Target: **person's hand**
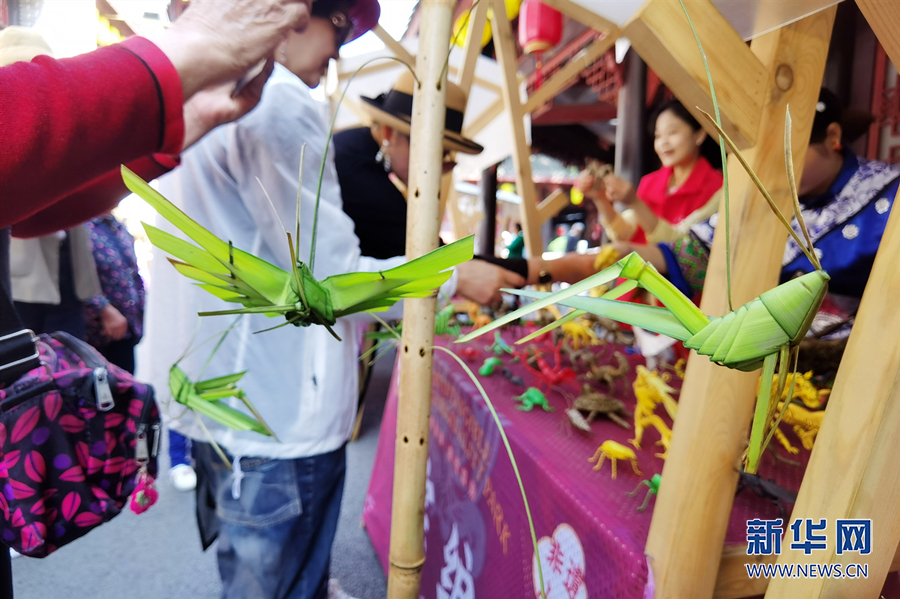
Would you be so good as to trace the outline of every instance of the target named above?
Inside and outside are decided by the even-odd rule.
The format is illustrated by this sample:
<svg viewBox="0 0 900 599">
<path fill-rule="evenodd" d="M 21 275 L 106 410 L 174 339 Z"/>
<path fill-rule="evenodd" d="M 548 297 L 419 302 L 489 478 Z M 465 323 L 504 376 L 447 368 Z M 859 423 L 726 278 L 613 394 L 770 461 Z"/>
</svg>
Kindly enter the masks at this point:
<svg viewBox="0 0 900 599">
<path fill-rule="evenodd" d="M 457 292 L 464 297 L 481 305 L 489 305 L 502 301 L 501 288 L 515 288 L 523 286 L 526 281 L 521 275 L 498 266 L 487 261 L 474 259 L 456 266 L 458 279 L 457 286 Z"/>
<path fill-rule="evenodd" d="M 103 333 L 109 340 L 116 341 L 124 338 L 128 330 L 128 323 L 125 317 L 111 304 L 107 304 L 102 310 L 100 315 Z"/>
<path fill-rule="evenodd" d="M 265 57 L 271 56 L 274 49 L 290 30 L 304 30 L 309 22 L 312 0 L 192 0 L 189 7 L 173 26 L 154 38 L 154 42 L 168 57 L 179 73 L 185 101 L 200 90 L 229 81 L 235 81 Z"/>
<path fill-rule="evenodd" d="M 580 191 L 584 195 L 592 199 L 602 197 L 604 189 L 602 180 L 595 178 L 588 169 L 584 169 L 579 174 L 576 180 L 574 187 Z"/>
<path fill-rule="evenodd" d="M 263 88 L 274 67 L 274 61 L 268 60 L 264 69 L 233 96 L 234 84 L 230 82 L 198 92 L 184 104 L 185 138 L 183 148 L 185 150 L 196 142 L 212 129 L 220 125 L 236 120 L 254 108 L 260 100 Z"/>
<path fill-rule="evenodd" d="M 611 202 L 618 202 L 627 205 L 632 203 L 637 199 L 633 185 L 627 181 L 614 175 L 610 174 L 603 178 L 603 185 L 605 192 L 606 199 Z"/>
</svg>

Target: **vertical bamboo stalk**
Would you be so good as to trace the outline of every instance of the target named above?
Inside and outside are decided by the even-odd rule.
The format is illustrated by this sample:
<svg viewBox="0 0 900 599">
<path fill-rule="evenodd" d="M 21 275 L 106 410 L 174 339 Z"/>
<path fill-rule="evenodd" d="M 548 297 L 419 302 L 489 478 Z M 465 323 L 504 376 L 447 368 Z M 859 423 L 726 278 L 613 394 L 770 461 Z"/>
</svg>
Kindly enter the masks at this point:
<svg viewBox="0 0 900 599">
<path fill-rule="evenodd" d="M 433 297 L 405 300 L 403 333 L 401 347 L 400 382 L 388 579 L 388 598 L 393 599 L 418 599 L 421 571 L 424 561 L 424 503 L 432 374 L 432 349 L 436 301 Z M 406 254 L 410 259 L 436 249 L 438 243 L 443 130 L 445 121 L 446 76 L 442 77 L 444 62 L 448 52 L 454 0 L 423 0 L 421 4 L 422 23 L 416 69 L 418 82 L 414 95 L 410 153 L 411 159 L 408 204 L 408 220 Z"/>
</svg>

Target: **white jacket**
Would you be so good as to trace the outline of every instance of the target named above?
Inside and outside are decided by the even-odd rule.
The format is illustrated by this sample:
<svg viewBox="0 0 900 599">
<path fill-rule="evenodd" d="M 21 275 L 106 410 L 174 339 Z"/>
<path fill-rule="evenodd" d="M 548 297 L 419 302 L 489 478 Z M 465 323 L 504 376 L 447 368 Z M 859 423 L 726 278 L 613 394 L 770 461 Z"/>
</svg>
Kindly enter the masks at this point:
<svg viewBox="0 0 900 599">
<path fill-rule="evenodd" d="M 326 105 L 313 100 L 306 85 L 281 65 L 276 65 L 257 108 L 237 122 L 217 128 L 183 155 L 181 167 L 160 180 L 160 192 L 215 235 L 288 271 L 291 267 L 286 237 L 256 178 L 260 180 L 288 231 L 294 231 L 300 149 L 306 143 L 301 206 L 300 260 L 308 264 L 317 183 L 327 132 Z M 339 320 L 334 328 L 344 342 L 337 342 L 323 326 L 284 327 L 257 335 L 253 332 L 281 324 L 285 319 L 245 314 L 202 374 L 203 379 L 248 370 L 240 385 L 282 443 L 253 432 L 232 431 L 203 418 L 216 441 L 233 455 L 284 458 L 304 457 L 332 451 L 347 441 L 352 430 L 358 398 L 358 373 L 359 321 L 370 317 L 359 315 Z M 168 369 L 196 338 L 195 344 L 229 327 L 235 317 L 196 317 L 197 311 L 226 309 L 232 306 L 195 287 L 168 264 L 163 253 L 155 249 L 149 284 L 146 333 L 151 363 L 140 364 L 140 375 L 155 385 L 159 400 L 168 400 Z M 404 258 L 377 260 L 361 256 L 352 220 L 344 213 L 331 147 L 323 175 L 314 275 L 319 280 L 336 273 L 383 270 L 404 263 Z M 178 419 L 184 408 L 170 401 L 163 411 L 171 427 L 198 440 L 207 439 L 192 413 Z M 212 341 L 179 363 L 192 380 L 197 380 L 216 341 Z M 455 273 L 440 291 L 449 296 L 455 292 Z M 173 227 L 158 217 L 157 226 L 174 233 Z M 402 313 L 398 304 L 386 316 L 396 318 Z"/>
</svg>

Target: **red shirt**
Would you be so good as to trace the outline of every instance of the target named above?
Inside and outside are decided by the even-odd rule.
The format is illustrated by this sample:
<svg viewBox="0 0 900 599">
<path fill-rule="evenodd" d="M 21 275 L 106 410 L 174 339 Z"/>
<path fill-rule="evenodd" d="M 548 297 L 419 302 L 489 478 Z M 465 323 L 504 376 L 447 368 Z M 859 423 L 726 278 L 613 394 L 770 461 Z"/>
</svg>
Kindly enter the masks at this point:
<svg viewBox="0 0 900 599">
<path fill-rule="evenodd" d="M 673 172 L 673 167 L 664 167 L 643 177 L 635 194 L 656 216 L 671 224 L 677 224 L 696 210 L 704 206 L 722 186 L 723 176 L 721 172 L 714 169 L 702 155 L 696 162 L 687 179 L 680 187 L 670 192 L 669 185 Z M 646 238 L 643 230 L 638 230 L 631 241 L 635 243 L 646 243 Z"/>
<path fill-rule="evenodd" d="M 0 147 L 0 228 L 13 225 L 13 235 L 24 237 L 38 236 L 74 226 L 112 208 L 127 194 L 118 167 L 124 163 L 145 178 L 154 178 L 176 166 L 184 140 L 183 99 L 179 75 L 164 53 L 148 40 L 138 37 L 79 56 L 57 60 L 44 56 L 0 68 L 0 121 L 4 137 Z"/>
</svg>

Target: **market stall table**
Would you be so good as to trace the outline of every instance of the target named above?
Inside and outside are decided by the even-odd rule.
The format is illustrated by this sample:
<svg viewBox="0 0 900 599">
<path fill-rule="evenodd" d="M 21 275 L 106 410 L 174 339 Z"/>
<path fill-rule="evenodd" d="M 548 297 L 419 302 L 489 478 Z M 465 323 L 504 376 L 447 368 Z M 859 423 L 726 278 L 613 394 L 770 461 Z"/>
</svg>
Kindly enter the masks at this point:
<svg viewBox="0 0 900 599">
<path fill-rule="evenodd" d="M 562 386 L 569 398 L 556 389 L 547 396 L 552 413 L 538 407 L 526 412 L 512 398 L 526 391 L 504 379 L 499 369 L 489 377 L 477 376 L 497 409 L 517 461 L 534 520 L 548 598 L 642 598 L 649 568 L 644 552 L 655 499 L 651 498 L 647 511 L 638 511 L 648 488 L 642 485 L 633 498 L 627 495 L 643 481 L 662 471 L 663 460 L 654 455 L 662 451 L 656 429 L 645 429 L 641 450 L 635 450 L 641 475 L 635 475 L 628 460 L 619 460 L 617 478 L 612 480 L 609 459 L 598 472 L 588 460 L 603 441 L 612 440 L 628 447 L 635 430 L 626 430 L 600 416 L 592 425 L 592 433 L 578 431 L 569 423 L 565 410 L 581 389 L 582 380 Z M 538 583 L 527 519 L 515 474 L 489 410 L 472 382 L 451 356 L 435 351 L 425 510 L 426 562 L 422 573 L 421 598 L 537 597 Z M 387 400 L 374 467 L 363 513 L 363 522 L 386 571 L 388 564 L 398 394 L 398 361 Z M 781 517 L 778 506 L 745 490 L 736 497 L 725 544 L 746 545 L 746 520 L 755 518 L 772 519 Z M 645 361 L 626 347 L 607 344 L 595 347 L 600 362 L 615 365 L 614 350 L 627 356 L 629 367 L 625 380 L 617 381 L 615 395 L 633 412 L 635 367 Z M 768 455 L 759 473 L 794 493 L 799 489 L 803 468 L 777 462 Z M 435 342 L 458 352 L 464 347 L 478 348 L 478 357 L 464 360 L 475 373 L 488 354 L 489 336 L 461 346 L 442 336 Z M 506 354 L 502 362 L 528 386 L 535 386 L 534 376 Z M 524 335 L 524 329 L 504 332 L 503 339 L 510 343 Z M 655 411 L 672 425 L 661 405 Z M 681 381 L 673 374 L 669 384 L 677 388 Z M 805 462 L 809 453 L 802 450 L 798 458 Z"/>
</svg>

